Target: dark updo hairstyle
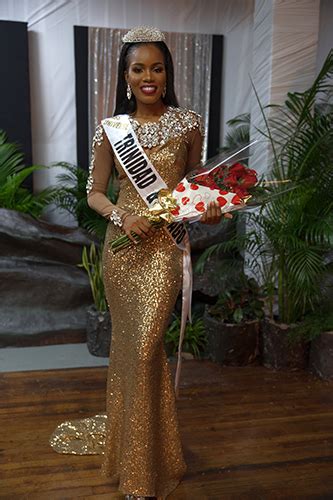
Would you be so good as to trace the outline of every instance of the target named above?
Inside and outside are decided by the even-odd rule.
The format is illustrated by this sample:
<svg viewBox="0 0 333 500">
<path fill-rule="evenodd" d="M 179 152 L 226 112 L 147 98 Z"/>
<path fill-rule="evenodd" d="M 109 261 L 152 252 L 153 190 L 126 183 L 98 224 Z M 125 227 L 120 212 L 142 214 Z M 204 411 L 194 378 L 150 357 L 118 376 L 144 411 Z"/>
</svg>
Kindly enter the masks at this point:
<svg viewBox="0 0 333 500">
<path fill-rule="evenodd" d="M 157 42 L 146 42 L 124 43 L 120 54 L 118 66 L 118 77 L 116 97 L 116 105 L 114 115 L 121 114 L 133 114 L 136 110 L 136 100 L 133 93 L 129 101 L 127 97 L 127 83 L 125 77 L 125 73 L 128 69 L 129 63 L 129 54 L 138 46 L 149 43 L 154 45 L 163 53 L 166 73 L 166 93 L 162 100 L 165 105 L 168 106 L 178 107 L 179 105 L 174 89 L 174 71 L 172 57 L 167 45 L 162 41 Z"/>
</svg>

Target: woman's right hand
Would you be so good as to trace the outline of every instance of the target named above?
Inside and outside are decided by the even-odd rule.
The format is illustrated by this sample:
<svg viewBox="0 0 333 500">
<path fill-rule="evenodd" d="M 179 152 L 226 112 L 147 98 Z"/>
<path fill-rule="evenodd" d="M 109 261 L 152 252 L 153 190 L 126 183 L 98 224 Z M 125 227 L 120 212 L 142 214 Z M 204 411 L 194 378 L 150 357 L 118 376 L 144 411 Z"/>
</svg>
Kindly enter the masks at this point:
<svg viewBox="0 0 333 500">
<path fill-rule="evenodd" d="M 126 234 L 134 243 L 139 243 L 132 234 L 133 232 L 139 236 L 140 238 L 145 239 L 153 235 L 156 230 L 148 220 L 146 217 L 135 215 L 126 215 L 123 219 L 123 223 L 122 228 Z"/>
</svg>

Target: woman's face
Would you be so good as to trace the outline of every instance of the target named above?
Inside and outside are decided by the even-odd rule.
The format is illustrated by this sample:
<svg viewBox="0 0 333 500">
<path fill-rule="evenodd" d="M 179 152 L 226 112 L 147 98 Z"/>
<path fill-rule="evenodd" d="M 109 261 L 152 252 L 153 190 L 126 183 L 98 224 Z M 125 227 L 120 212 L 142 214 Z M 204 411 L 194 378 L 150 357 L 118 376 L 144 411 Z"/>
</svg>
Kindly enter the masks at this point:
<svg viewBox="0 0 333 500">
<path fill-rule="evenodd" d="M 130 52 L 128 60 L 128 68 L 125 74 L 125 80 L 129 83 L 136 100 L 145 104 L 153 104 L 160 100 L 165 88 L 166 80 L 166 73 L 163 52 L 153 44 L 143 44 L 136 47 Z"/>
</svg>

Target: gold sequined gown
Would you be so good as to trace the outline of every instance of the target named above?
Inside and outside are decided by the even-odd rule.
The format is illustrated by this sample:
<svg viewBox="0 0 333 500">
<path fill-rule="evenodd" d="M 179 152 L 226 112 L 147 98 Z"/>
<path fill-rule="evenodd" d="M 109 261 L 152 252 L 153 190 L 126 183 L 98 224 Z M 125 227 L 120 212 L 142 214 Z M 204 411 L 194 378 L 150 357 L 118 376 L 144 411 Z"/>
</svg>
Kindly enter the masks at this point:
<svg viewBox="0 0 333 500">
<path fill-rule="evenodd" d="M 103 255 L 104 283 L 112 320 L 112 335 L 106 397 L 106 414 L 60 424 L 50 439 L 51 444 L 60 453 L 103 453 L 101 474 L 107 477 L 125 494 L 156 497 L 163 500 L 178 485 L 186 470 L 177 417 L 174 388 L 164 347 L 164 337 L 182 281 L 182 253 L 162 228 L 151 237 L 129 248 L 114 254 L 110 251 L 109 242 L 123 233 L 121 229 L 110 222 L 107 229 Z M 158 121 L 141 124 L 132 118 L 132 124 L 147 155 L 170 189 L 174 188 L 187 172 L 200 161 L 202 141 L 201 118 L 194 112 L 178 108 L 169 108 Z M 137 215 L 147 215 L 147 207 L 113 155 L 111 146 L 100 124 L 94 138 L 88 186 L 88 204 L 106 218 L 114 207 L 105 195 L 112 168 L 116 168 L 119 174 L 120 189 L 117 206 Z"/>
</svg>

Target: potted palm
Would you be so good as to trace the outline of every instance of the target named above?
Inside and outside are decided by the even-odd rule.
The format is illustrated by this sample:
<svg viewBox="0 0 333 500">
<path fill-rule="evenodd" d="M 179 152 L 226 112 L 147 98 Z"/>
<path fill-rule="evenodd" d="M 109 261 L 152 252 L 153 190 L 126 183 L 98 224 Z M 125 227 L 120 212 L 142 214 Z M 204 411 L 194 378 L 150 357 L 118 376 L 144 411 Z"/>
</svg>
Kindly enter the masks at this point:
<svg viewBox="0 0 333 500">
<path fill-rule="evenodd" d="M 269 140 L 272 157 L 271 175 L 273 180 L 293 182 L 294 189 L 272 198 L 272 202 L 257 214 L 252 214 L 249 221 L 254 229 L 258 245 L 251 247 L 256 261 L 261 260 L 263 275 L 267 293 L 268 314 L 262 329 L 262 349 L 263 363 L 274 368 L 304 368 L 307 364 L 307 359 L 310 345 L 308 341 L 300 336 L 300 324 L 312 315 L 323 299 L 322 279 L 328 270 L 327 254 L 332 247 L 333 170 L 332 146 L 333 140 L 333 116 L 332 107 L 326 101 L 332 97 L 333 51 L 331 51 L 313 85 L 303 93 L 289 93 L 284 105 L 274 106 L 272 117 L 268 121 L 261 106 L 267 129 L 263 132 Z"/>
<path fill-rule="evenodd" d="M 206 305 L 204 317 L 204 323 L 208 336 L 207 354 L 214 361 L 227 365 L 240 366 L 250 364 L 256 359 L 258 354 L 259 332 L 260 320 L 264 317 L 263 307 L 263 303 L 260 296 L 260 289 L 255 280 L 242 274 L 238 279 L 230 282 L 219 295 L 215 305 Z"/>
<path fill-rule="evenodd" d="M 104 357 L 109 357 L 111 338 L 111 320 L 105 296 L 102 267 L 102 247 L 96 249 L 95 244 L 91 243 L 88 254 L 87 247 L 83 247 L 82 258 L 82 263 L 78 266 L 83 268 L 87 273 L 89 280 L 94 303 L 87 311 L 87 344 L 89 352 L 95 356 Z"/>
</svg>

